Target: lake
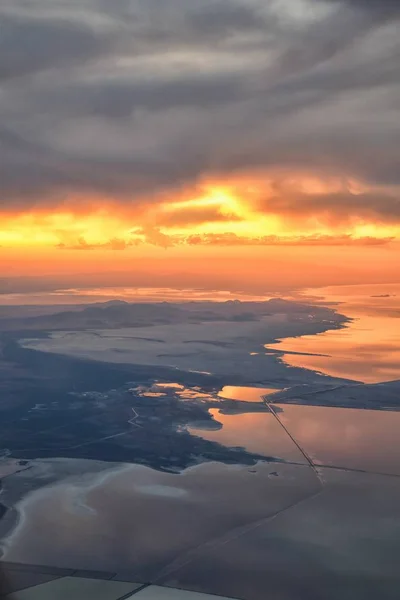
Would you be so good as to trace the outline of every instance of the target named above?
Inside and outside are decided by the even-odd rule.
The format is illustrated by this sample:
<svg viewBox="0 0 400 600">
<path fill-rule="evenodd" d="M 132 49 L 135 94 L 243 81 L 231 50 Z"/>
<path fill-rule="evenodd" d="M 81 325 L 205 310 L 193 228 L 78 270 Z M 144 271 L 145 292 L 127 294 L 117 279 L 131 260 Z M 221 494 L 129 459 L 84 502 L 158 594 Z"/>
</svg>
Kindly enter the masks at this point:
<svg viewBox="0 0 400 600">
<path fill-rule="evenodd" d="M 335 286 L 327 288 L 307 290 L 301 294 L 301 300 L 309 299 L 331 306 L 337 305 L 337 311 L 353 319 L 345 328 L 333 330 L 320 334 L 283 339 L 277 343 L 266 346 L 267 349 L 284 352 L 283 361 L 292 366 L 307 368 L 332 376 L 352 379 L 366 383 L 376 383 L 400 378 L 400 284 L 385 285 Z"/>
</svg>

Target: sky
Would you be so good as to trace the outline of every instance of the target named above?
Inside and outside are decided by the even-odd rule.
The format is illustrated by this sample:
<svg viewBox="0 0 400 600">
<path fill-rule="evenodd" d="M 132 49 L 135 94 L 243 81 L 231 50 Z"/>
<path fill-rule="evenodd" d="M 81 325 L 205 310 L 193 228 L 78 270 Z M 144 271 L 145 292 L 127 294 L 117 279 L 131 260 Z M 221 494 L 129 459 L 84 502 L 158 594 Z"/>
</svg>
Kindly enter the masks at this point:
<svg viewBox="0 0 400 600">
<path fill-rule="evenodd" d="M 262 293 L 274 289 L 335 284 L 399 282 L 400 214 L 400 2 L 396 0 L 67 0 L 1 0 L 0 11 L 0 294 L 40 292 L 62 288 L 129 286 L 205 287 Z"/>
</svg>

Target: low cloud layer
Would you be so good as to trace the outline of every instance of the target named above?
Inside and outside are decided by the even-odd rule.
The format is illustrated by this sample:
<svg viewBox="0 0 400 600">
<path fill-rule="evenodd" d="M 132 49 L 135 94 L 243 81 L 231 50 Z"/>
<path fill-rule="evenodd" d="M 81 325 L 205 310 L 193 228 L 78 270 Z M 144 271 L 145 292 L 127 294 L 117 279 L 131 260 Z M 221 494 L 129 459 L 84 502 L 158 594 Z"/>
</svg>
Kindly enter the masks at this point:
<svg viewBox="0 0 400 600">
<path fill-rule="evenodd" d="M 238 170 L 302 170 L 322 177 L 326 174 L 359 179 L 375 190 L 360 196 L 327 195 L 311 198 L 300 193 L 271 201 L 268 207 L 282 214 L 329 213 L 333 218 L 346 219 L 346 213 L 388 223 L 399 223 L 400 147 L 400 45 L 398 31 L 400 12 L 399 0 L 192 0 L 112 0 L 3 0 L 0 6 L 0 210 L 13 212 L 68 203 L 71 199 L 94 195 L 126 206 L 159 197 L 160 192 L 177 189 L 215 175 L 227 179 Z M 201 222 L 201 213 L 181 213 L 181 217 Z M 221 215 L 204 213 L 204 219 L 222 220 Z"/>
<path fill-rule="evenodd" d="M 271 235 L 267 236 L 251 237 L 239 236 L 233 232 L 185 235 L 179 234 L 165 234 L 155 227 L 145 229 L 138 229 L 129 240 L 114 238 L 102 243 L 88 243 L 84 237 L 79 236 L 77 240 L 58 244 L 57 248 L 61 250 L 85 251 L 92 250 L 104 250 L 123 251 L 131 247 L 146 244 L 157 246 L 166 249 L 182 245 L 197 246 L 259 246 L 322 246 L 326 247 L 349 246 L 385 246 L 396 240 L 392 237 L 382 237 L 378 238 L 370 236 L 358 237 L 356 238 L 349 234 L 339 235 L 327 235 L 277 236 Z"/>
</svg>

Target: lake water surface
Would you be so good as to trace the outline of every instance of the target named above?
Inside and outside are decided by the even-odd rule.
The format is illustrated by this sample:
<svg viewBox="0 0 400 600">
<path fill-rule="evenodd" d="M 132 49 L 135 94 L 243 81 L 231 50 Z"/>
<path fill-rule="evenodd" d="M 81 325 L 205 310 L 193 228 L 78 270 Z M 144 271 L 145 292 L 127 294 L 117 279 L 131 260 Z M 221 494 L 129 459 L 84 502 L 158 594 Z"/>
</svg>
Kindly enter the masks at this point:
<svg viewBox="0 0 400 600">
<path fill-rule="evenodd" d="M 283 357 L 284 362 L 290 365 L 314 370 L 328 375 L 372 383 L 400 379 L 400 284 L 392 285 L 350 286 L 339 286 L 306 291 L 301 297 L 303 301 L 308 298 L 321 301 L 325 304 L 333 306 L 337 303 L 337 310 L 354 320 L 343 329 L 333 330 L 321 334 L 282 339 L 279 343 L 268 345 L 267 349 L 287 352 Z"/>
</svg>

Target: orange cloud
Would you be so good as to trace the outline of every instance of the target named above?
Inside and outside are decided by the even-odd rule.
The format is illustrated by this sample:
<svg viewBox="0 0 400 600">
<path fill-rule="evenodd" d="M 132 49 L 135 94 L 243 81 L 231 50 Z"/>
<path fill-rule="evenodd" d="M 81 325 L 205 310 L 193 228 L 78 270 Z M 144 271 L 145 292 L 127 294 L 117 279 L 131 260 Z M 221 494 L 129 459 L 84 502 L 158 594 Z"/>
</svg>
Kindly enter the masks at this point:
<svg viewBox="0 0 400 600">
<path fill-rule="evenodd" d="M 395 240 L 395 237 L 378 238 L 369 236 L 357 238 L 350 235 L 344 235 L 340 236 L 328 235 L 280 236 L 268 236 L 248 238 L 244 237 L 240 237 L 233 233 L 228 232 L 223 234 L 191 235 L 184 239 L 186 243 L 194 245 L 225 245 L 229 246 L 240 245 L 268 246 L 273 245 L 296 246 L 340 246 L 355 245 L 360 246 L 385 245 Z"/>
<path fill-rule="evenodd" d="M 165 248 L 176 246 L 279 246 L 383 246 L 395 241 L 394 237 L 379 238 L 368 236 L 356 238 L 350 235 L 335 236 L 331 235 L 287 236 L 277 236 L 247 237 L 239 236 L 232 232 L 227 232 L 219 234 L 195 234 L 186 236 L 182 235 L 165 234 L 156 227 L 137 228 L 134 236 L 129 240 L 113 238 L 103 243 L 88 243 L 82 236 L 74 243 L 59 243 L 56 248 L 67 250 L 97 250 L 101 249 L 118 251 L 125 250 L 132 246 L 137 246 L 148 244 Z"/>
<path fill-rule="evenodd" d="M 213 206 L 195 205 L 182 207 L 178 204 L 172 209 L 159 211 L 155 214 L 154 219 L 155 223 L 159 226 L 170 227 L 188 227 L 202 225 L 206 223 L 210 223 L 235 221 L 239 221 L 240 217 L 232 212 L 224 214 L 219 206 Z"/>
<path fill-rule="evenodd" d="M 400 238 L 399 206 L 395 188 L 371 188 L 362 182 L 332 175 L 300 173 L 257 172 L 235 173 L 228 179 L 205 179 L 192 185 L 147 198 L 143 197 L 139 204 L 123 203 L 109 199 L 81 198 L 81 203 L 68 203 L 61 209 L 30 211 L 3 215 L 0 225 L 0 246 L 25 248 L 42 247 L 83 250 L 103 249 L 123 250 L 131 246 L 151 245 L 165 248 L 175 246 L 189 246 L 302 245 L 383 245 Z"/>
<path fill-rule="evenodd" d="M 126 250 L 130 246 L 137 245 L 137 242 L 132 240 L 128 241 L 118 238 L 113 238 L 106 242 L 102 243 L 88 243 L 84 237 L 79 237 L 75 243 L 71 243 L 69 244 L 62 242 L 57 245 L 57 248 L 61 249 L 76 250 L 91 250 L 100 249 L 113 250 L 117 251 Z"/>
</svg>

